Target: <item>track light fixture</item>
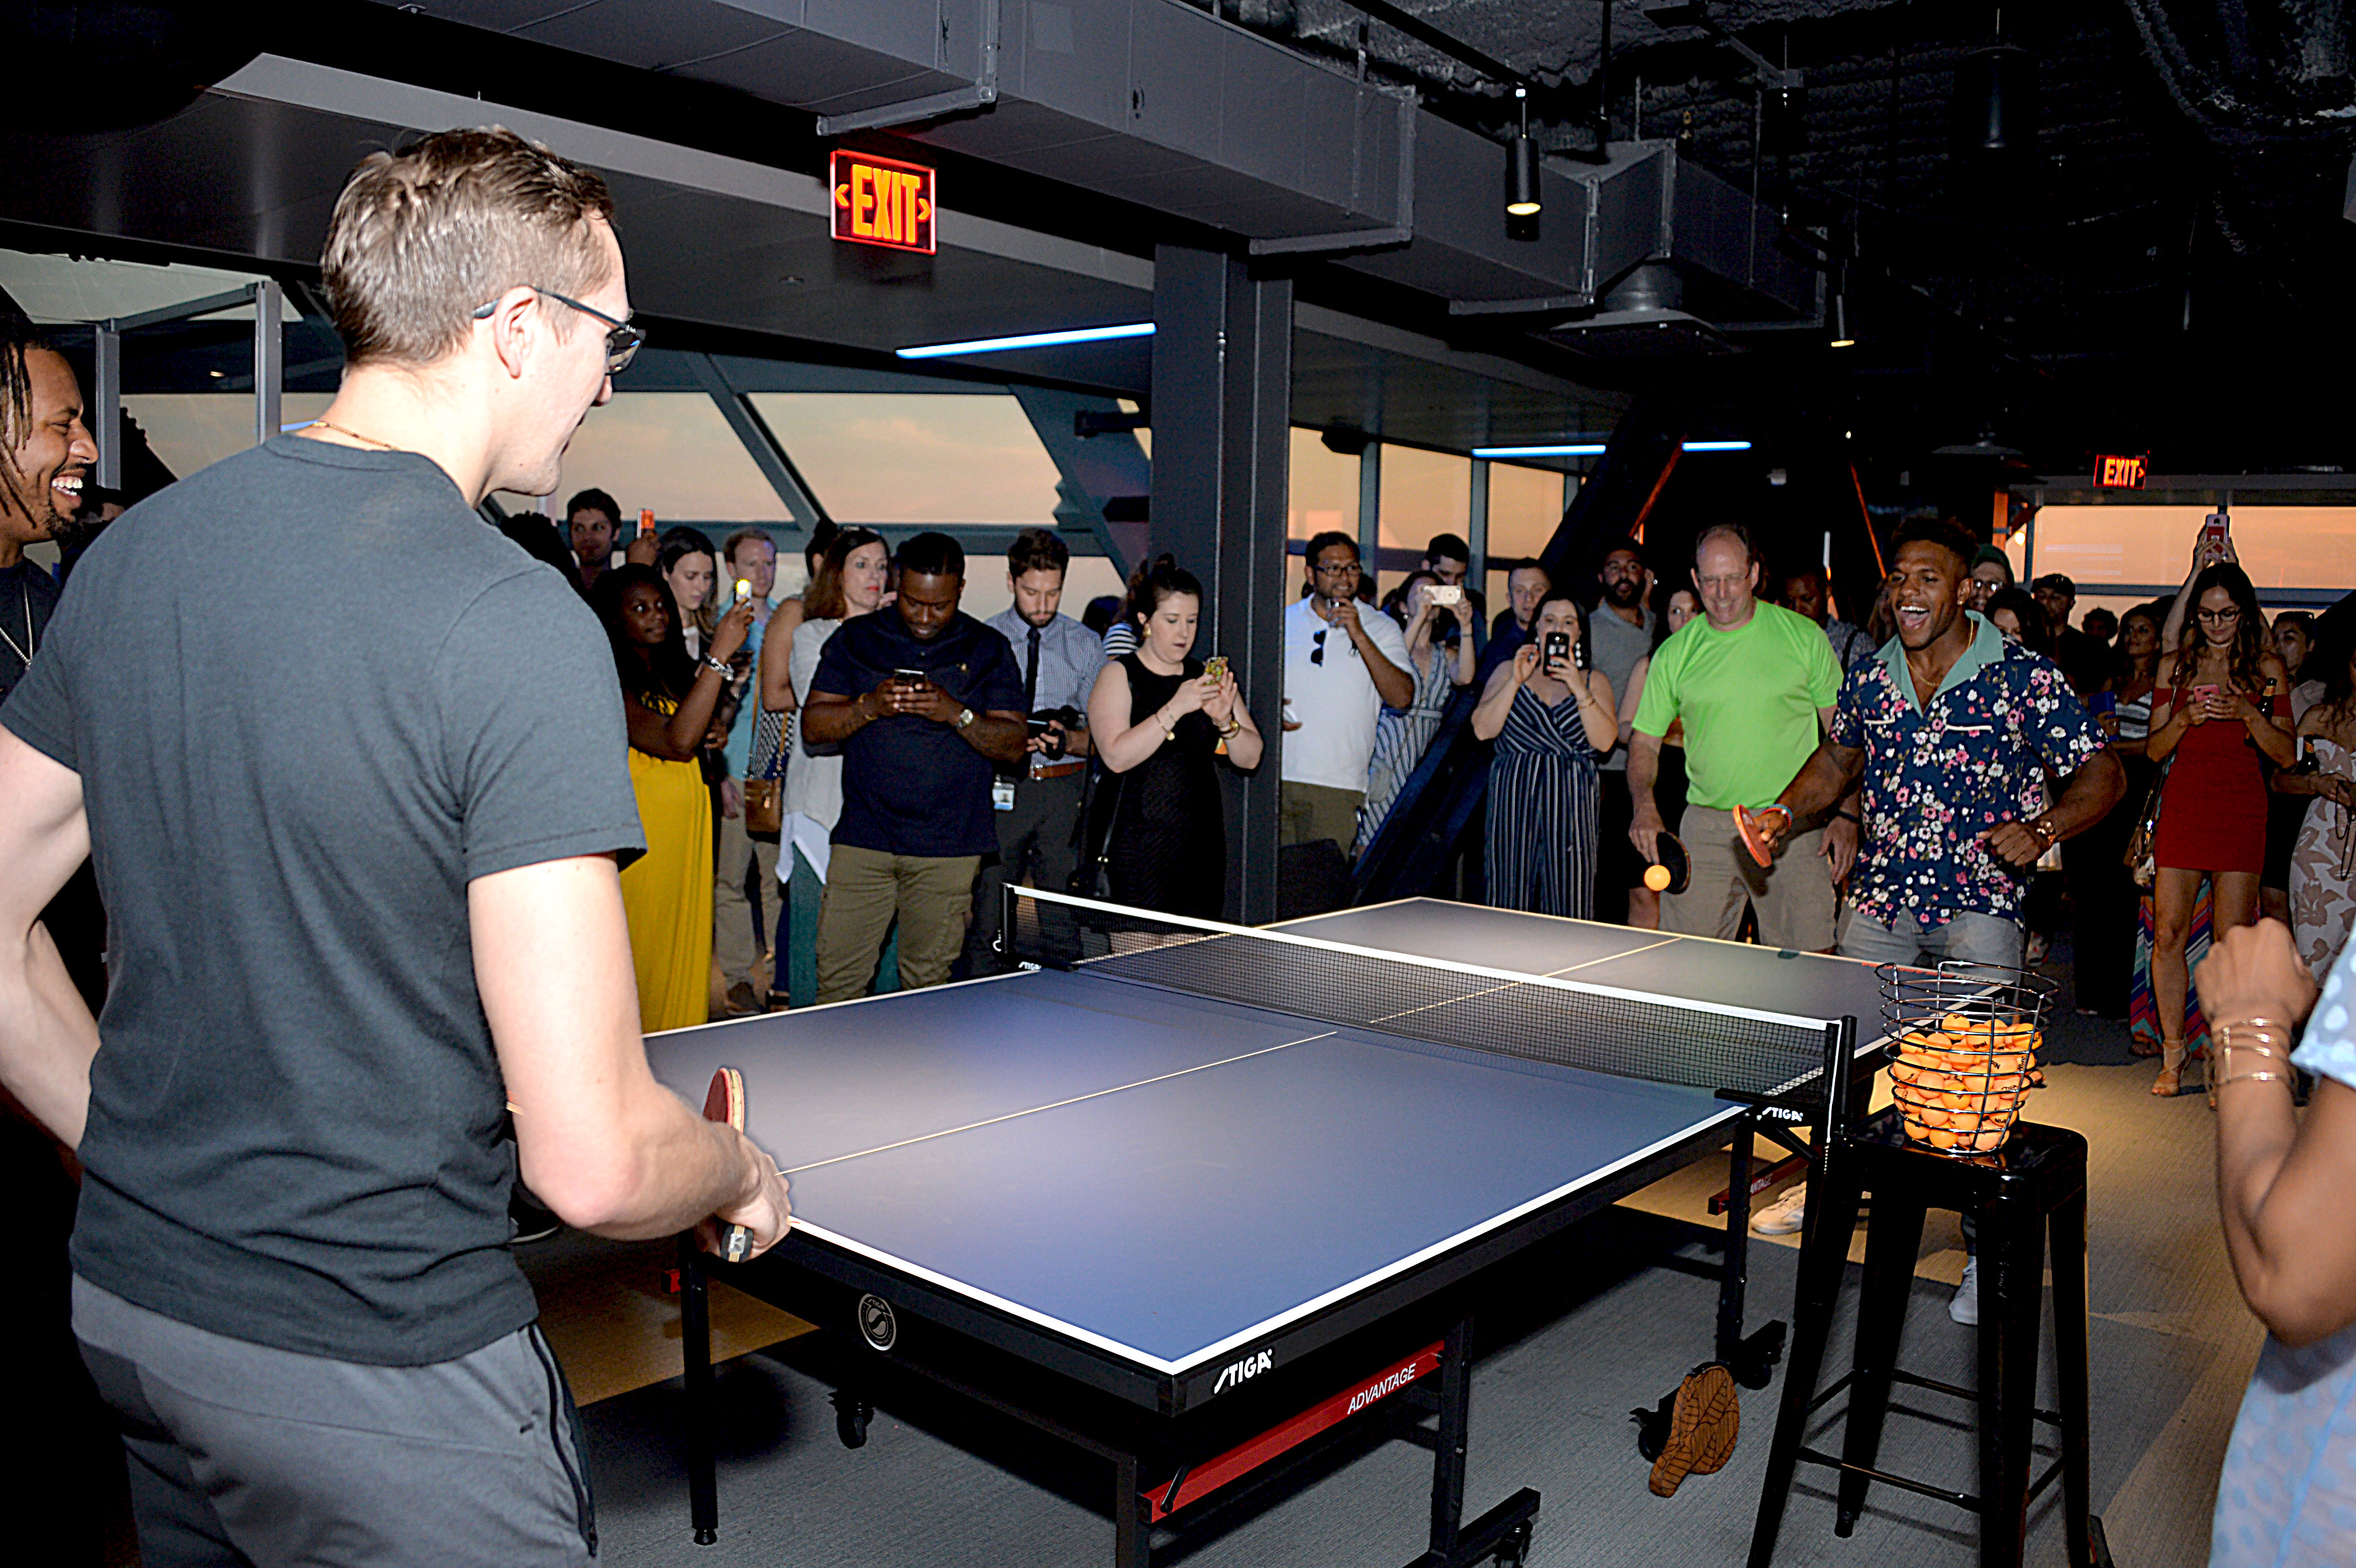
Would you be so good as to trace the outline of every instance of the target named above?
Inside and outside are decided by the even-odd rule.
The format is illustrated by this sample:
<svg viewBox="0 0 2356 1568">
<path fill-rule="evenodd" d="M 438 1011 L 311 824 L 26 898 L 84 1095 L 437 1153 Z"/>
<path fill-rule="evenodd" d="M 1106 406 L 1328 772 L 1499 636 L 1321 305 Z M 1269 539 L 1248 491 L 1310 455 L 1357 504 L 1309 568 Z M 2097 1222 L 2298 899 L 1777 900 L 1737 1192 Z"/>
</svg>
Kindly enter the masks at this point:
<svg viewBox="0 0 2356 1568">
<path fill-rule="evenodd" d="M 1539 192 L 1539 164 L 1537 151 L 1528 133 L 1527 87 L 1517 87 L 1515 93 L 1520 108 L 1520 122 L 1517 133 L 1508 143 L 1508 155 L 1505 212 L 1511 218 L 1526 219 L 1537 216 L 1543 208 Z"/>
</svg>

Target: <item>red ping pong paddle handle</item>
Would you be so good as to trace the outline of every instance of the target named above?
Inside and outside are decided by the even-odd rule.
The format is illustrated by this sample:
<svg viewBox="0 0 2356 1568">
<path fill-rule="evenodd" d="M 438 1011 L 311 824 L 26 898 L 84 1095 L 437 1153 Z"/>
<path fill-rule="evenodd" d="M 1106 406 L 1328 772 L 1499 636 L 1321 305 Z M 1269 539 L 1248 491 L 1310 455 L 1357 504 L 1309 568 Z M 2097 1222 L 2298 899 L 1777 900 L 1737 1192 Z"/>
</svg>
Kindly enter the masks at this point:
<svg viewBox="0 0 2356 1568">
<path fill-rule="evenodd" d="M 1737 828 L 1746 848 L 1757 864 L 1763 868 L 1772 867 L 1774 855 L 1759 825 L 1766 811 L 1754 814 L 1737 804 L 1732 813 Z"/>
<path fill-rule="evenodd" d="M 745 1093 L 741 1071 L 723 1066 L 715 1071 L 707 1093 L 704 1115 L 708 1121 L 723 1122 L 741 1133 L 744 1125 Z M 751 1232 L 744 1224 L 725 1223 L 720 1229 L 720 1254 L 725 1263 L 741 1263 L 751 1255 L 753 1245 Z"/>
</svg>

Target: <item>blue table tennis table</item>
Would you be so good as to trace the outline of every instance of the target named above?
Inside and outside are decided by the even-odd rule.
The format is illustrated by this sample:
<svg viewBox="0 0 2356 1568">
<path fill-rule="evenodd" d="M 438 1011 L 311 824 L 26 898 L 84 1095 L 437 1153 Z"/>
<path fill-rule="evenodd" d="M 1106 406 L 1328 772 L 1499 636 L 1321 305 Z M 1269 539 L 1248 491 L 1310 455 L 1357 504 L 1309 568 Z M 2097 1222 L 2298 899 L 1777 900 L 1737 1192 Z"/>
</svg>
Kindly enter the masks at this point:
<svg viewBox="0 0 2356 1568">
<path fill-rule="evenodd" d="M 1145 914 L 1011 888 L 1006 930 L 1048 961 L 993 978 L 656 1035 L 646 1042 L 657 1077 L 696 1104 L 715 1067 L 737 1066 L 747 1079 L 747 1130 L 790 1177 L 796 1224 L 765 1258 L 730 1267 L 682 1248 L 691 1522 L 699 1541 L 716 1539 L 706 1272 L 839 1335 L 853 1358 L 880 1358 L 977 1397 L 1112 1462 L 1116 1563 L 1150 1568 L 1155 1527 L 1309 1438 L 1398 1394 L 1438 1403 L 1430 1565 L 1521 1561 L 1540 1499 L 1526 1488 L 1468 1524 L 1462 1520 L 1471 1312 L 1484 1271 L 1724 1143 L 1733 1144 L 1719 1352 L 1740 1356 L 1751 1135 L 1762 1114 L 1812 1120 L 1830 1061 L 1869 1072 L 1880 1007 L 1875 970 L 1851 961 L 1419 899 L 1254 930 Z M 854 1390 L 837 1397 L 842 1440 L 862 1443 L 872 1407 Z"/>
</svg>

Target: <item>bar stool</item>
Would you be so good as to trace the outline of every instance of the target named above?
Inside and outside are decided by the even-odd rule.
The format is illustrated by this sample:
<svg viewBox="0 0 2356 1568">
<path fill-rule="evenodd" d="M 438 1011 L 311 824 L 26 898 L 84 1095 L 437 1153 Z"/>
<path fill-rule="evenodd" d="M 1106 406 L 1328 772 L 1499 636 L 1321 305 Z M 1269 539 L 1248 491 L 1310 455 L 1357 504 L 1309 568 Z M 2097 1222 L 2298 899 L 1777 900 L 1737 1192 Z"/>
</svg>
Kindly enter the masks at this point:
<svg viewBox="0 0 2356 1568">
<path fill-rule="evenodd" d="M 1797 1463 L 1826 1466 L 1840 1473 L 1835 1534 L 1848 1537 L 1875 1480 L 1942 1499 L 1979 1514 L 1982 1568 L 2014 1568 L 2022 1562 L 2028 1506 L 2059 1474 L 2063 1487 L 2070 1563 L 2087 1568 L 2109 1563 L 2099 1521 L 2090 1512 L 2088 1462 L 2089 1399 L 2085 1235 L 2087 1143 L 2077 1132 L 2020 1121 L 2003 1148 L 1983 1156 L 1951 1157 L 1908 1143 L 1894 1108 L 1853 1127 L 1834 1126 L 1809 1197 L 1793 1344 L 1749 1560 L 1750 1568 L 1769 1568 Z M 1976 1215 L 1980 1310 L 1977 1391 L 1931 1381 L 1895 1365 L 1927 1208 Z M 1980 1496 L 1948 1491 L 1875 1467 L 1893 1383 L 1953 1394 L 1978 1404 Z M 1819 1392 L 1816 1387 L 1862 1194 L 1873 1195 L 1852 1371 Z M 2060 1412 L 2035 1408 L 2042 1278 L 2050 1231 Z M 1846 1388 L 1849 1396 L 1839 1457 L 1802 1446 L 1810 1414 Z M 2032 1434 L 2039 1420 L 2059 1428 L 2061 1456 L 2032 1483 Z"/>
</svg>

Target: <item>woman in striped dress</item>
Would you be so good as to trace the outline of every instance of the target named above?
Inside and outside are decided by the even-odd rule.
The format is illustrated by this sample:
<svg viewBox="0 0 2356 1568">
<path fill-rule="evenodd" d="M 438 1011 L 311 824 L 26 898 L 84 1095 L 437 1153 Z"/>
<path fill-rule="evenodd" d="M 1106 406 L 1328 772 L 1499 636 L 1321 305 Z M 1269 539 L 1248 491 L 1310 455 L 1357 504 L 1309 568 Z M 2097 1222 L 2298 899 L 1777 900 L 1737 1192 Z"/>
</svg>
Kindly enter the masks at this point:
<svg viewBox="0 0 2356 1568">
<path fill-rule="evenodd" d="M 1434 604 L 1429 593 L 1440 583 L 1436 573 L 1418 570 L 1387 601 L 1384 609 L 1403 625 L 1415 688 L 1412 701 L 1407 709 L 1384 709 L 1378 717 L 1366 793 L 1358 819 L 1357 848 L 1362 850 L 1373 839 L 1436 732 L 1458 687 L 1471 684 L 1474 671 L 1474 642 L 1470 604 L 1460 592 L 1452 608 Z M 1449 641 L 1440 630 L 1441 623 L 1453 620 L 1454 636 Z"/>
<path fill-rule="evenodd" d="M 1474 734 L 1495 742 L 1487 798 L 1485 869 L 1488 901 L 1492 906 L 1591 919 L 1598 840 L 1599 762 L 1617 740 L 1616 710 L 1609 679 L 1589 667 L 1583 615 L 1566 594 L 1551 593 L 1537 606 L 1529 639 L 1494 672 L 1472 719 Z"/>
</svg>

